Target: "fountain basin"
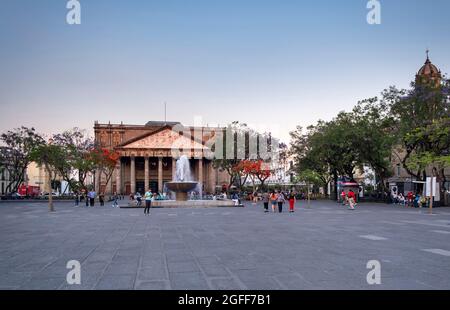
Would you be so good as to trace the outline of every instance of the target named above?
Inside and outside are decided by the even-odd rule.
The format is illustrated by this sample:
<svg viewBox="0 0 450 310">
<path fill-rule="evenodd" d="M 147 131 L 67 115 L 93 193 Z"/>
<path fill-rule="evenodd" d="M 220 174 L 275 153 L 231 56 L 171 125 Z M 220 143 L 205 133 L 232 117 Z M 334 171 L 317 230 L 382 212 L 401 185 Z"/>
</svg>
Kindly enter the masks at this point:
<svg viewBox="0 0 450 310">
<path fill-rule="evenodd" d="M 166 183 L 167 190 L 168 189 L 176 193 L 176 201 L 187 201 L 188 197 L 187 193 L 192 191 L 197 187 L 198 183 L 199 182 L 193 182 L 189 181 L 187 182 L 183 182 L 179 181 L 181 182 L 170 182 Z"/>
<path fill-rule="evenodd" d="M 230 207 L 243 207 L 243 205 L 235 205 L 235 202 L 231 200 L 192 200 L 190 201 L 157 201 L 152 204 L 152 208 L 207 208 Z"/>
</svg>

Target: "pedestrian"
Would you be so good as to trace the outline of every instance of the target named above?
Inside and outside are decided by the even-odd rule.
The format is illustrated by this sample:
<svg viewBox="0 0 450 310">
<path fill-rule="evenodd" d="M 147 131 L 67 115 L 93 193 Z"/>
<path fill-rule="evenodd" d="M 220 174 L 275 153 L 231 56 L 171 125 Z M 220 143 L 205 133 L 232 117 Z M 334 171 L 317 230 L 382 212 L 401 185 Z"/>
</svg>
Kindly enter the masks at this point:
<svg viewBox="0 0 450 310">
<path fill-rule="evenodd" d="M 79 192 L 75 193 L 75 207 L 79 207 L 80 197 L 78 193 Z"/>
<path fill-rule="evenodd" d="M 407 200 L 409 208 L 410 207 L 414 207 L 413 200 L 414 202 L 414 194 L 411 192 L 413 191 L 409 191 L 407 195 Z"/>
<path fill-rule="evenodd" d="M 264 212 L 267 213 L 269 212 L 268 208 L 269 204 L 269 194 L 266 192 L 264 192 L 262 196 L 262 200 L 264 205 Z"/>
<path fill-rule="evenodd" d="M 345 191 L 346 190 L 342 190 L 341 194 L 342 204 L 342 205 L 346 205 L 347 203 L 347 195 Z"/>
<path fill-rule="evenodd" d="M 89 207 L 89 200 L 87 191 L 84 195 L 85 201 L 85 206 L 88 207 Z"/>
<path fill-rule="evenodd" d="M 99 198 L 100 206 L 104 206 L 104 193 L 100 193 Z"/>
<path fill-rule="evenodd" d="M 354 194 L 353 190 L 351 190 L 348 192 L 348 196 L 349 208 L 350 210 L 354 210 L 355 209 L 356 197 L 355 192 Z"/>
<path fill-rule="evenodd" d="M 285 201 L 285 197 L 283 193 L 280 191 L 278 194 L 277 198 L 278 208 L 279 213 L 282 213 L 283 205 Z"/>
<path fill-rule="evenodd" d="M 89 197 L 89 203 L 91 207 L 94 207 L 95 205 L 96 192 L 93 190 L 91 191 L 90 191 L 88 195 Z"/>
<path fill-rule="evenodd" d="M 235 206 L 239 206 L 240 205 L 240 201 L 239 196 L 237 193 L 238 192 L 234 192 L 232 195 L 232 200 L 234 201 L 235 205 Z"/>
<path fill-rule="evenodd" d="M 270 199 L 272 207 L 272 212 L 275 213 L 275 209 L 277 204 L 277 199 L 278 197 L 276 193 L 274 192 L 272 192 L 271 196 L 270 194 Z"/>
<path fill-rule="evenodd" d="M 152 199 L 153 195 L 151 189 L 148 189 L 146 193 L 144 194 L 145 204 L 144 214 L 148 214 L 149 215 Z"/>
<path fill-rule="evenodd" d="M 141 207 L 142 199 L 142 197 L 140 193 L 138 192 L 136 192 L 135 197 L 136 201 L 136 205 L 137 207 Z"/>
<path fill-rule="evenodd" d="M 295 191 L 291 191 L 288 197 L 289 201 L 289 212 L 291 213 L 295 212 L 294 208 L 296 200 L 296 196 L 294 192 Z"/>
<path fill-rule="evenodd" d="M 401 205 L 405 206 L 406 204 L 406 200 L 402 193 L 399 193 L 398 198 L 398 203 Z"/>
<path fill-rule="evenodd" d="M 257 191 L 254 191 L 253 194 L 252 201 L 253 199 L 253 204 L 254 204 L 256 205 L 258 201 L 258 195 Z"/>
<path fill-rule="evenodd" d="M 118 200 L 119 200 L 119 196 L 116 191 L 115 193 L 114 191 L 113 198 L 112 196 L 113 203 L 112 207 L 114 208 L 115 207 L 119 207 Z"/>
</svg>

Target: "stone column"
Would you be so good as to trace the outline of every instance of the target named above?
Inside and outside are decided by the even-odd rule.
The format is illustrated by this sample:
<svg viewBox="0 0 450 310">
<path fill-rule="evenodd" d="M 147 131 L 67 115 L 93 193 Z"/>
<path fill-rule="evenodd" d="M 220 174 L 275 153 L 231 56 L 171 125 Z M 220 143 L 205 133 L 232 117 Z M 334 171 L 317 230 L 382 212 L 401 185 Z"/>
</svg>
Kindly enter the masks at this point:
<svg viewBox="0 0 450 310">
<path fill-rule="evenodd" d="M 209 181 L 208 179 L 209 186 L 208 186 L 210 191 L 213 192 L 215 191 L 216 183 L 216 171 L 213 166 L 212 162 L 209 162 L 207 166 L 209 171 Z"/>
<path fill-rule="evenodd" d="M 95 178 L 94 182 L 95 184 L 94 189 L 97 194 L 98 195 L 100 191 L 101 174 L 100 170 L 97 169 L 95 172 Z"/>
<path fill-rule="evenodd" d="M 163 191 L 163 159 L 162 157 L 158 157 L 158 191 L 161 192 Z"/>
<path fill-rule="evenodd" d="M 145 180 L 144 191 L 146 192 L 148 190 L 149 186 L 149 157 L 145 157 L 144 162 L 145 160 L 145 166 L 144 171 L 145 175 L 144 180 Z"/>
<path fill-rule="evenodd" d="M 122 185 L 121 174 L 122 170 L 121 163 L 121 159 L 120 157 L 116 165 L 116 172 L 115 170 L 116 176 L 116 191 L 118 195 L 122 194 Z"/>
<path fill-rule="evenodd" d="M 201 184 L 200 183 L 201 187 L 204 181 L 203 174 L 203 159 L 199 159 L 198 162 L 198 182 L 202 183 Z"/>
<path fill-rule="evenodd" d="M 176 179 L 176 160 L 174 157 L 172 160 L 172 181 L 175 181 Z"/>
<path fill-rule="evenodd" d="M 131 193 L 134 194 L 136 193 L 136 183 L 135 166 L 135 157 L 133 156 L 129 159 L 131 159 L 130 164 L 131 162 L 130 172 L 131 170 L 130 176 L 131 174 L 130 183 Z"/>
</svg>

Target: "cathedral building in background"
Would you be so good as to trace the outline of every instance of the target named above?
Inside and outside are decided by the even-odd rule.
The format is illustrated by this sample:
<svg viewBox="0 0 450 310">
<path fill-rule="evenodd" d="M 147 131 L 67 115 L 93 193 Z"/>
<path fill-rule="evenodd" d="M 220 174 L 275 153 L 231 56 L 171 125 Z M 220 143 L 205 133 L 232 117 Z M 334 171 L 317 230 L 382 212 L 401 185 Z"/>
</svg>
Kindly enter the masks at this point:
<svg viewBox="0 0 450 310">
<path fill-rule="evenodd" d="M 393 176 L 388 180 L 388 184 L 391 190 L 395 189 L 400 193 L 406 194 L 410 191 L 414 192 L 423 187 L 420 182 L 417 181 L 415 177 L 410 175 L 403 166 L 399 157 L 403 157 L 392 155 L 392 170 Z M 416 74 L 415 83 L 417 86 L 421 85 L 425 85 L 438 88 L 441 84 L 443 76 L 440 70 L 431 62 L 427 50 L 427 57 L 425 63 Z M 437 204 L 449 204 L 448 192 L 445 197 L 436 197 Z M 447 177 L 447 180 L 450 180 L 450 168 L 446 168 L 444 173 Z M 401 147 L 395 151 L 401 155 L 405 152 Z M 450 181 L 447 181 L 444 185 L 447 190 L 450 188 Z M 427 169 L 427 175 L 431 177 L 432 173 L 431 169 Z"/>
<path fill-rule="evenodd" d="M 216 128 L 206 127 L 197 128 L 193 127 L 182 127 L 192 133 L 189 137 L 183 135 L 173 127 L 181 127 L 179 122 L 163 122 L 151 121 L 144 125 L 106 124 L 95 122 L 94 129 L 96 143 L 102 147 L 117 152 L 120 157 L 116 168 L 110 181 L 106 182 L 105 178 L 96 174 L 94 182 L 97 192 L 127 194 L 146 191 L 149 187 L 153 191 L 163 192 L 165 183 L 172 181 L 176 172 L 176 159 L 173 154 L 174 145 L 188 151 L 193 179 L 201 183 L 204 192 L 211 194 L 228 182 L 229 177 L 226 172 L 214 168 L 211 160 L 205 156 L 209 150 L 205 143 L 215 134 Z M 201 137 L 196 136 L 200 133 Z"/>
</svg>

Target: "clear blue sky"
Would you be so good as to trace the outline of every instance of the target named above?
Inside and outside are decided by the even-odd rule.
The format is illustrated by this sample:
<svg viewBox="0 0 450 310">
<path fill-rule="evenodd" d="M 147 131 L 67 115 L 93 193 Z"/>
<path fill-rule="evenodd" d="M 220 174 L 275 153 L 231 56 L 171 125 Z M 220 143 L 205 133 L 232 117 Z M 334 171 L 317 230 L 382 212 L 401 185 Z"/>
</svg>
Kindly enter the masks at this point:
<svg viewBox="0 0 450 310">
<path fill-rule="evenodd" d="M 0 0 L 0 132 L 22 125 L 34 126 L 43 133 L 56 132 L 76 126 L 91 129 L 95 120 L 139 124 L 164 118 L 163 101 L 168 103 L 168 118 L 192 126 L 195 116 L 202 116 L 204 123 L 224 125 L 234 120 L 252 123 L 280 126 L 282 139 L 297 125 L 307 126 L 320 119 L 329 119 L 341 110 L 349 110 L 358 100 L 376 95 L 391 84 L 406 88 L 425 59 L 425 50 L 429 47 L 431 60 L 445 73 L 450 72 L 450 0 L 382 0 L 382 25 L 372 26 L 366 23 L 367 0 L 310 0 L 189 0 L 82 0 L 82 23 L 79 27 L 66 25 L 66 0 Z"/>
</svg>

